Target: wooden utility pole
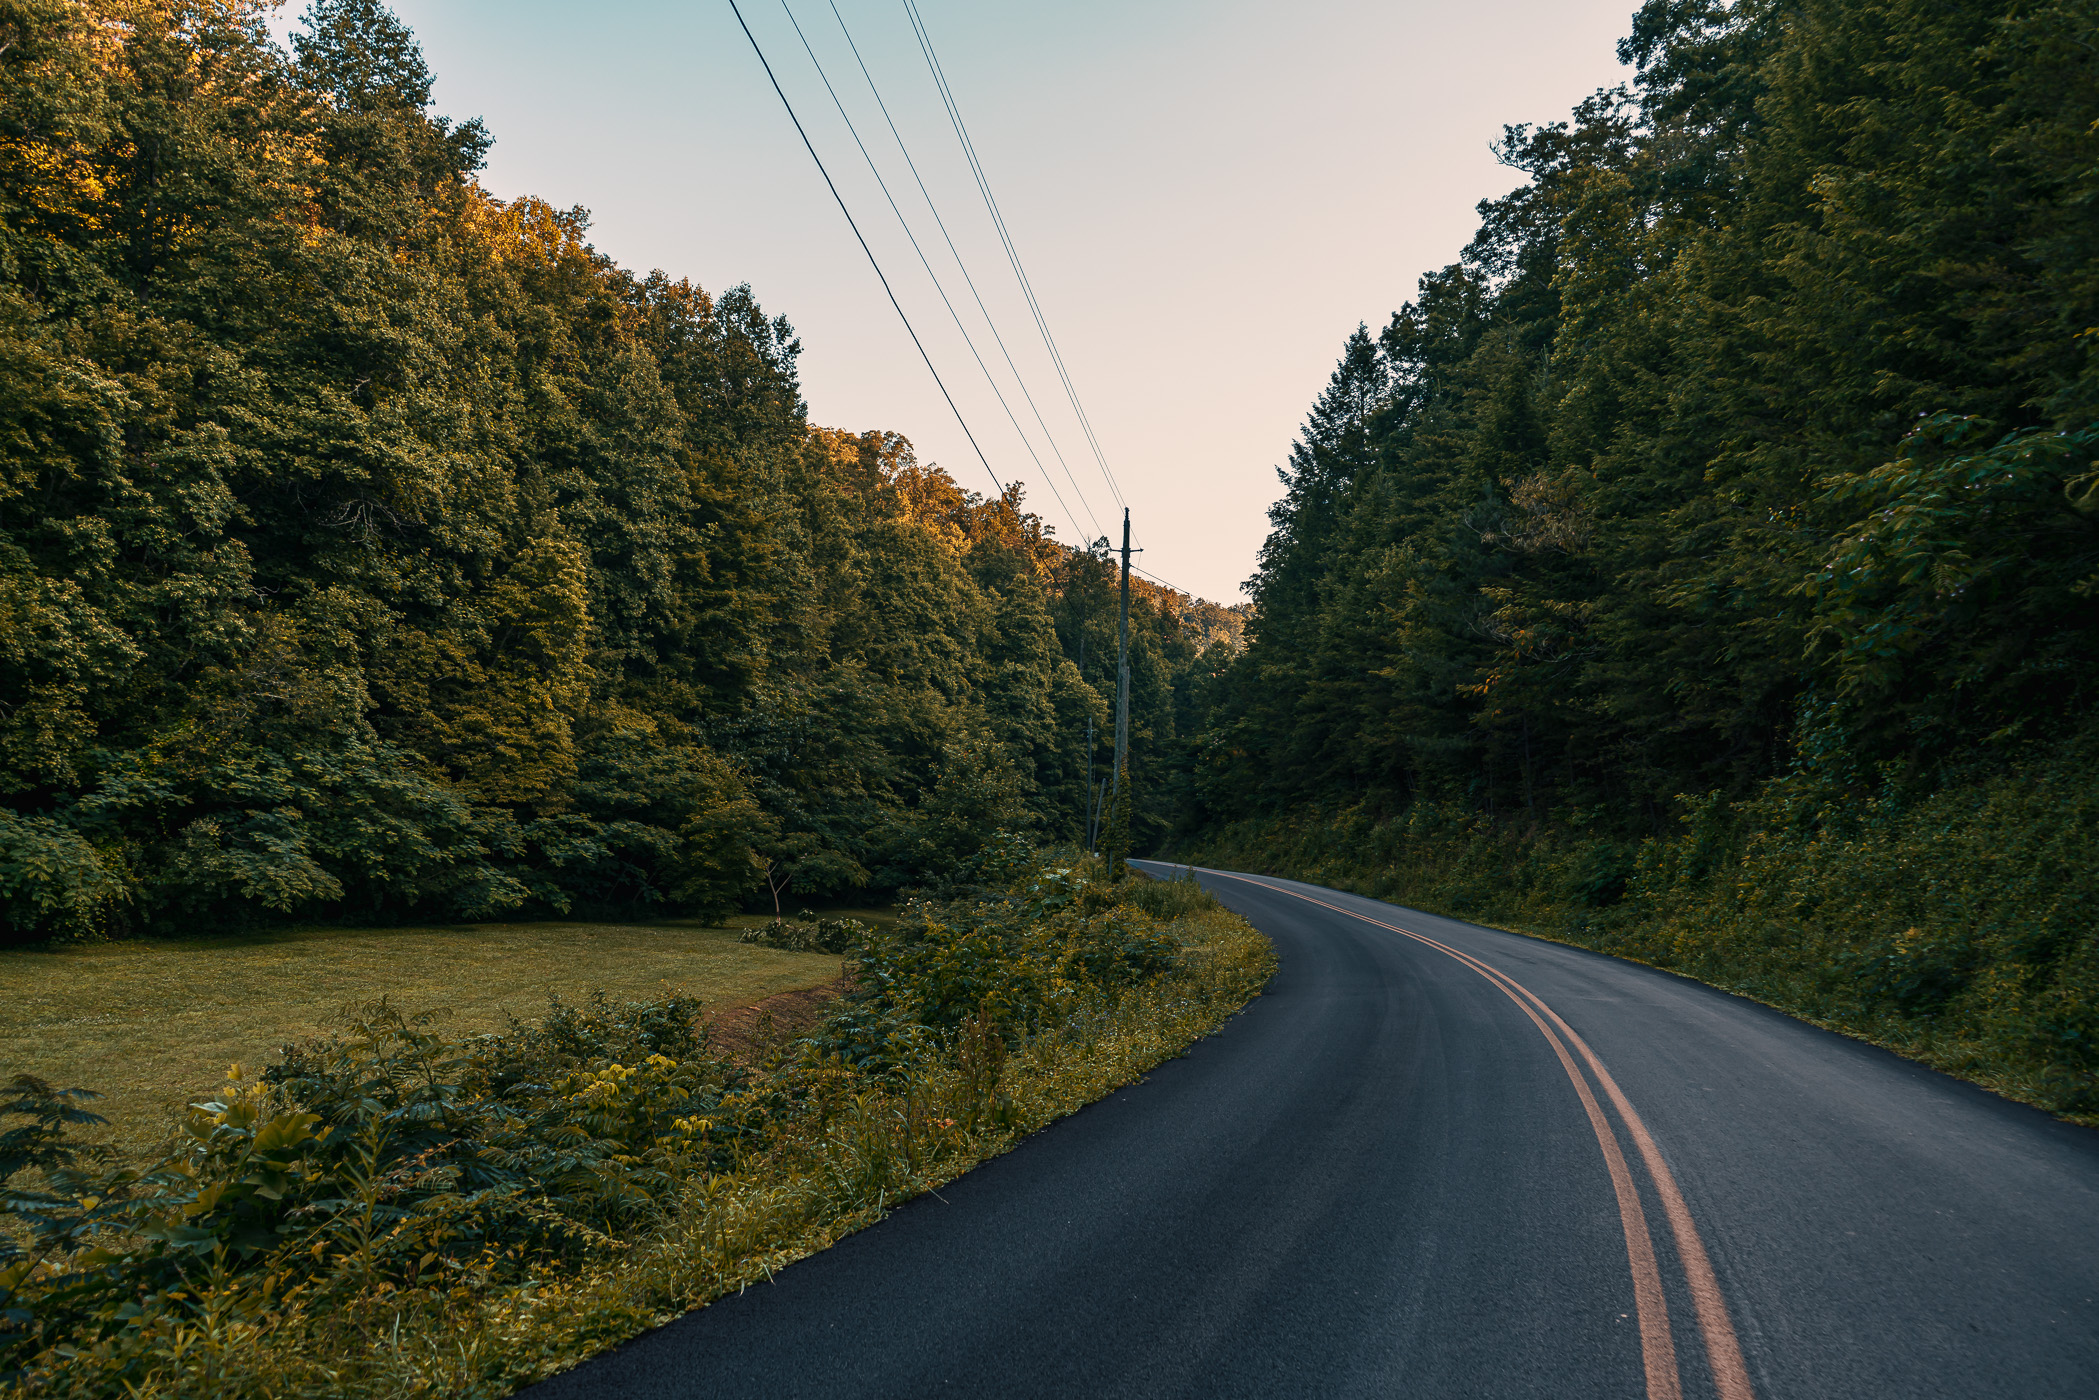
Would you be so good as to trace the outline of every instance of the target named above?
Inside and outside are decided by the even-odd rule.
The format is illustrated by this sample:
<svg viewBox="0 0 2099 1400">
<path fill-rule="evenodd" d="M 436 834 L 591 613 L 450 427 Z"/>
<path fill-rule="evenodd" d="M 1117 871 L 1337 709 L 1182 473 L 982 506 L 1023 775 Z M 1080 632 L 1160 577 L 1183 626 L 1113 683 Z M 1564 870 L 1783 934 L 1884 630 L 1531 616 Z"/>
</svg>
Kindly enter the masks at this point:
<svg viewBox="0 0 2099 1400">
<path fill-rule="evenodd" d="M 1126 506 L 1121 553 L 1120 609 L 1118 649 L 1118 684 L 1114 762 L 1109 803 L 1110 812 L 1119 794 L 1119 785 L 1127 759 L 1128 746 L 1130 675 L 1128 655 L 1131 540 L 1130 512 Z"/>
</svg>

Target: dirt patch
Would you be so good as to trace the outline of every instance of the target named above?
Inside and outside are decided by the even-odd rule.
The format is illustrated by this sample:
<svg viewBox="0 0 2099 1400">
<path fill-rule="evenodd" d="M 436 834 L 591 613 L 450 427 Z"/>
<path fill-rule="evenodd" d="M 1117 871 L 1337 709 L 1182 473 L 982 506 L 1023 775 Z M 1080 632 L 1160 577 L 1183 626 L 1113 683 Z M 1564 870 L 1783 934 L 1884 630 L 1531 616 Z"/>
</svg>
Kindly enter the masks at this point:
<svg viewBox="0 0 2099 1400">
<path fill-rule="evenodd" d="M 773 1057 L 793 1041 L 811 1032 L 822 1020 L 832 1004 L 849 989 L 848 980 L 841 977 L 818 986 L 775 994 L 760 1001 L 701 1018 L 710 1048 L 737 1063 L 753 1067 Z"/>
</svg>

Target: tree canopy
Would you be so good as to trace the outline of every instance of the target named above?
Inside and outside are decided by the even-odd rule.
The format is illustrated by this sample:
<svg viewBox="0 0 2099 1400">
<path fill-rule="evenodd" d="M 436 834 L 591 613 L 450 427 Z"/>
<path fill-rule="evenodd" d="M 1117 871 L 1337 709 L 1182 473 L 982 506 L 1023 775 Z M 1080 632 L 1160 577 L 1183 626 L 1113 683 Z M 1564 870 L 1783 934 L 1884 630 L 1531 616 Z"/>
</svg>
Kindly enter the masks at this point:
<svg viewBox="0 0 2099 1400">
<path fill-rule="evenodd" d="M 660 272 L 638 277 L 591 247 L 585 211 L 492 196 L 476 181 L 491 135 L 430 111 L 431 76 L 409 30 L 375 0 L 315 0 L 288 52 L 269 41 L 259 0 L 0 0 L 0 904 L 7 936 L 213 928 L 259 919 L 480 918 L 499 912 L 722 913 L 773 884 L 814 896 L 921 883 L 1002 826 L 1072 839 L 1085 813 L 1086 722 L 1107 731 L 1102 555 L 1054 542 L 1014 488 L 995 500 L 964 491 L 898 434 L 812 427 L 796 376 L 796 333 L 743 286 L 714 294 Z M 1139 587 L 1135 771 L 1164 773 L 1184 719 L 1175 690 L 1220 619 L 1179 595 Z M 1163 778 L 1141 786 L 1140 826 L 1163 833 L 1171 806 Z"/>
</svg>

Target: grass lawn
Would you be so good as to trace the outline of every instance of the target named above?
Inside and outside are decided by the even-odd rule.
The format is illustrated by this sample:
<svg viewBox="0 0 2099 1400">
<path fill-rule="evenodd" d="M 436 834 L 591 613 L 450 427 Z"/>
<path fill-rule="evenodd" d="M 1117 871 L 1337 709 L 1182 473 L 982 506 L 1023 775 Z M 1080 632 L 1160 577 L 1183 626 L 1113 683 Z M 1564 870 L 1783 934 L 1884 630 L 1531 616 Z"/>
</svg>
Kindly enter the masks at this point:
<svg viewBox="0 0 2099 1400">
<path fill-rule="evenodd" d="M 762 949 L 737 942 L 741 928 L 765 921 L 746 916 L 725 927 L 703 927 L 688 921 L 637 925 L 558 922 L 376 929 L 312 929 L 215 940 L 109 943 L 48 951 L 0 952 L 0 1078 L 24 1070 L 63 1087 L 85 1087 L 106 1095 L 92 1107 L 112 1120 L 111 1140 L 127 1150 L 149 1150 L 175 1121 L 179 1105 L 214 1088 L 234 1061 L 258 1071 L 285 1042 L 333 1027 L 345 1007 L 386 995 L 405 1010 L 443 1009 L 448 1032 L 467 1033 L 500 1027 L 509 1012 L 528 1019 L 544 1011 L 551 993 L 573 1002 L 601 988 L 617 999 L 638 999 L 682 989 L 715 1010 L 745 1005 L 775 993 L 814 986 L 839 975 L 839 957 Z"/>
</svg>

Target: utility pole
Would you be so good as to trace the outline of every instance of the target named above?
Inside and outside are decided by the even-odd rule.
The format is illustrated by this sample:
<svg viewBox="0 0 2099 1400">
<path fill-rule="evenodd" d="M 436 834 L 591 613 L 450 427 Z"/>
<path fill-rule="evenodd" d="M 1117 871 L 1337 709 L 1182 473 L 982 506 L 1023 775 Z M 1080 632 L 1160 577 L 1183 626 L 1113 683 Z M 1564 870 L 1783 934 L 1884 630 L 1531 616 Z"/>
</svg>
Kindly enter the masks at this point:
<svg viewBox="0 0 2099 1400">
<path fill-rule="evenodd" d="M 1109 811 L 1119 796 L 1119 784 L 1127 758 L 1128 740 L 1130 676 L 1128 651 L 1131 538 L 1130 512 L 1126 506 L 1121 553 L 1120 609 L 1118 649 L 1118 685 L 1114 764 L 1109 802 Z"/>
</svg>

